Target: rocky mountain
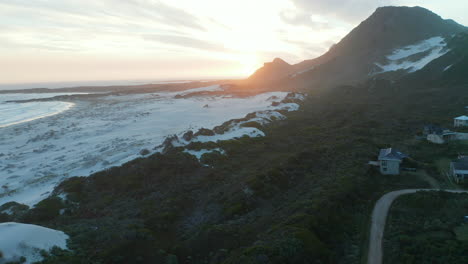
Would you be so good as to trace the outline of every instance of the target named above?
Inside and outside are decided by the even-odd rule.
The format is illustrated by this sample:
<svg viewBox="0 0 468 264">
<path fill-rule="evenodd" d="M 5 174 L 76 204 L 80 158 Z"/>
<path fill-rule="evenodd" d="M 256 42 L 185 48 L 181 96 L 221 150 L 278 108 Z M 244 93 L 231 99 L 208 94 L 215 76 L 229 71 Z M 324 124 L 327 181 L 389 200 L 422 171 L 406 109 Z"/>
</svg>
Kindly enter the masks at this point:
<svg viewBox="0 0 468 264">
<path fill-rule="evenodd" d="M 437 83 L 445 85 L 449 84 L 454 85 L 468 83 L 468 76 L 466 72 L 468 68 L 468 33 L 460 33 L 450 39 L 447 43 L 447 52 L 443 55 L 427 64 L 425 67 L 420 70 L 407 75 L 402 78 L 401 82 L 408 84 L 415 83 Z"/>
<path fill-rule="evenodd" d="M 379 75 L 383 78 L 392 79 L 399 78 L 406 74 L 420 70 L 431 61 L 444 55 L 449 51 L 447 44 L 453 36 L 459 33 L 467 32 L 467 28 L 451 20 L 445 20 L 436 14 L 426 9 L 419 7 L 383 7 L 377 9 L 371 16 L 354 29 L 337 44 L 332 47 L 329 51 L 320 57 L 293 65 L 285 63 L 279 63 L 280 59 L 276 59 L 272 64 L 266 64 L 247 80 L 251 83 L 271 85 L 273 79 L 276 85 L 297 89 L 303 89 L 311 87 L 327 87 L 339 84 L 350 84 L 362 81 Z"/>
<path fill-rule="evenodd" d="M 249 79 L 253 82 L 262 81 L 271 81 L 275 80 L 280 76 L 284 77 L 295 72 L 296 68 L 292 65 L 289 64 L 283 60 L 279 58 L 276 58 L 271 62 L 264 63 L 264 66 L 256 71 Z"/>
</svg>

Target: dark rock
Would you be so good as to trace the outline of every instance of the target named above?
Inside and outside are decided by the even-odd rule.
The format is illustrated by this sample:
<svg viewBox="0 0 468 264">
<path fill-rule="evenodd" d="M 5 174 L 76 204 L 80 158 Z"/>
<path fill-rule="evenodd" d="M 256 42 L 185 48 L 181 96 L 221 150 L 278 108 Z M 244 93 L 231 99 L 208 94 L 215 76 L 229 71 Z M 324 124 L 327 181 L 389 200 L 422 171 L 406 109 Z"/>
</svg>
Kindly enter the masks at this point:
<svg viewBox="0 0 468 264">
<path fill-rule="evenodd" d="M 194 135 L 193 131 L 190 130 L 188 131 L 187 132 L 183 134 L 182 138 L 186 141 L 191 141 L 193 139 Z"/>
<path fill-rule="evenodd" d="M 162 151 L 163 153 L 167 153 L 170 149 L 174 148 L 174 143 L 172 142 L 177 141 L 175 142 L 179 141 L 179 137 L 178 139 L 177 135 L 167 136 L 166 138 L 161 145 L 160 145 L 154 148 L 157 149 L 161 148 L 163 149 Z"/>
<path fill-rule="evenodd" d="M 198 130 L 199 131 L 194 134 L 195 138 L 197 136 L 214 136 L 215 134 L 212 130 L 204 128 L 202 128 Z"/>
<path fill-rule="evenodd" d="M 250 113 L 245 116 L 245 118 L 242 118 L 244 119 L 240 121 L 244 121 L 258 117 L 256 116 L 258 115 L 254 112 L 252 113 Z"/>
<path fill-rule="evenodd" d="M 140 151 L 140 155 L 144 156 L 149 154 L 151 152 L 147 149 L 144 149 Z"/>
<path fill-rule="evenodd" d="M 214 127 L 213 130 L 216 134 L 223 134 L 228 130 L 230 126 L 233 122 L 231 119 L 230 121 L 224 122 L 222 125 Z"/>
<path fill-rule="evenodd" d="M 287 96 L 279 103 L 300 103 L 301 101 L 300 99 L 296 98 L 296 93 L 288 93 Z"/>
<path fill-rule="evenodd" d="M 222 125 L 214 127 L 213 130 L 216 134 L 223 134 L 229 130 L 232 127 L 237 124 L 242 122 L 246 122 L 252 119 L 257 117 L 257 115 L 255 112 L 247 114 L 244 118 L 238 119 L 234 119 L 224 122 Z"/>
</svg>

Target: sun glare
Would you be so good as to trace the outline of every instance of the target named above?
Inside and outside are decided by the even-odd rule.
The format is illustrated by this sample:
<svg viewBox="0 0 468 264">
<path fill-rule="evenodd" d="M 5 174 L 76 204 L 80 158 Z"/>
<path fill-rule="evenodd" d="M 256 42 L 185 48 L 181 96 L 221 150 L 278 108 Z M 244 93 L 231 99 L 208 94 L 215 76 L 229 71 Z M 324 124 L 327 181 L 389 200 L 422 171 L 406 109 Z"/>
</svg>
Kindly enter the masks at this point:
<svg viewBox="0 0 468 264">
<path fill-rule="evenodd" d="M 240 74 L 238 75 L 245 76 L 249 76 L 255 72 L 258 68 L 262 66 L 262 62 L 260 62 L 256 56 L 247 56 L 249 57 L 244 58 L 241 64 Z"/>
</svg>

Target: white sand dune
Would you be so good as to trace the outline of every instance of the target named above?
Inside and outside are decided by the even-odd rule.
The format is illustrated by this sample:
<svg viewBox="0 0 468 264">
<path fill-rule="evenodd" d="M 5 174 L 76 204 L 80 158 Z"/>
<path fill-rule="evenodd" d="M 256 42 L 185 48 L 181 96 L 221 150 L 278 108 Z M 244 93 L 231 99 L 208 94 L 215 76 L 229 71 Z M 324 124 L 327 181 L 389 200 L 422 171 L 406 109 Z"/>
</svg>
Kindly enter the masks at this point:
<svg viewBox="0 0 468 264">
<path fill-rule="evenodd" d="M 175 134 L 180 136 L 187 130 L 196 130 L 203 127 L 210 129 L 232 119 L 243 118 L 246 114 L 261 111 L 266 119 L 270 116 L 281 117 L 275 110 L 282 109 L 292 111 L 298 108 L 297 104 L 283 104 L 272 106 L 272 102 L 279 102 L 288 94 L 284 92 L 271 92 L 245 98 L 238 98 L 227 96 L 209 96 L 180 99 L 173 98 L 179 93 L 160 93 L 117 96 L 105 96 L 97 99 L 77 101 L 74 107 L 55 115 L 11 126 L 0 128 L 0 187 L 0 204 L 11 201 L 32 205 L 47 197 L 56 185 L 69 176 L 87 176 L 93 173 L 113 166 L 117 166 L 139 157 L 142 148 L 155 152 L 154 148 L 162 143 L 166 136 Z M 255 128 L 236 125 L 225 134 L 208 137 L 198 137 L 197 141 L 213 141 L 245 136 L 264 136 L 263 132 Z M 204 89 L 196 88 L 191 91 L 209 91 L 219 90 L 219 87 L 208 86 Z M 191 90 L 180 93 L 186 94 Z"/>
<path fill-rule="evenodd" d="M 0 251 L 4 257 L 0 258 L 0 263 L 18 261 L 20 257 L 26 257 L 26 263 L 31 263 L 39 261 L 43 258 L 40 253 L 40 250 L 44 250 L 49 251 L 52 247 L 56 246 L 63 249 L 66 249 L 66 241 L 68 237 L 65 233 L 55 230 L 35 225 L 10 222 L 6 223 L 0 223 Z"/>
</svg>

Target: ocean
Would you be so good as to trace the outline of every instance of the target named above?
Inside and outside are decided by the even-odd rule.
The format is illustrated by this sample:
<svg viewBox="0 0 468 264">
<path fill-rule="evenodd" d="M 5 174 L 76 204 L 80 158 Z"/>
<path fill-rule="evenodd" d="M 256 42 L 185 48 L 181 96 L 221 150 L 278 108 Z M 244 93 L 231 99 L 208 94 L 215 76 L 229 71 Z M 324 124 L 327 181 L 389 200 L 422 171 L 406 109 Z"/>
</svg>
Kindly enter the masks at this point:
<svg viewBox="0 0 468 264">
<path fill-rule="evenodd" d="M 46 82 L 28 83 L 6 84 L 0 84 L 0 90 L 15 90 L 22 89 L 45 88 L 53 89 L 64 88 L 76 87 L 91 86 L 117 86 L 126 85 L 130 86 L 134 85 L 153 84 L 181 83 L 186 83 L 194 81 L 208 81 L 200 79 L 201 80 L 120 80 L 98 81 L 85 81 L 63 82 Z"/>
</svg>

